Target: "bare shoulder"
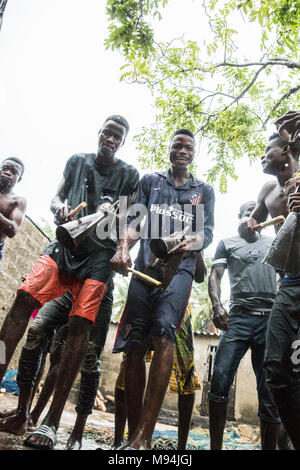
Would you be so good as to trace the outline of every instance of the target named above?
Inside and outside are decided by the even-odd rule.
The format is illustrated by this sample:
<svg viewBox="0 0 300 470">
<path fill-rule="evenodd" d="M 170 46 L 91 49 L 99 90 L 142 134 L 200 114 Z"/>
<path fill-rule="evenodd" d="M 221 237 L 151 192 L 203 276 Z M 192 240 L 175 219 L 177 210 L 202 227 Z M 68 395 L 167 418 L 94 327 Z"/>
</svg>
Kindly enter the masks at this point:
<svg viewBox="0 0 300 470">
<path fill-rule="evenodd" d="M 258 198 L 259 201 L 263 201 L 268 195 L 269 194 L 278 186 L 278 182 L 276 180 L 274 181 L 270 181 L 265 183 L 260 191 Z"/>
<path fill-rule="evenodd" d="M 25 211 L 27 207 L 27 201 L 25 197 L 19 195 L 13 194 L 12 196 L 13 202 L 15 207 L 18 207 L 22 212 L 26 212 Z"/>
</svg>

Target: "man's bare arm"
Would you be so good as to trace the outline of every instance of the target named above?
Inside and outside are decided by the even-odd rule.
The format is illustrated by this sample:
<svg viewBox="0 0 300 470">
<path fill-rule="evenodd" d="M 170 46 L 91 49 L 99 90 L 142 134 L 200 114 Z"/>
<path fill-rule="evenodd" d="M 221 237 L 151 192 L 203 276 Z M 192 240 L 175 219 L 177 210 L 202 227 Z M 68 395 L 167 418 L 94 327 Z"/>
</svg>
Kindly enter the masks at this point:
<svg viewBox="0 0 300 470">
<path fill-rule="evenodd" d="M 14 203 L 14 207 L 11 212 L 8 218 L 1 214 L 0 215 L 0 232 L 10 238 L 14 237 L 18 231 L 22 224 L 24 219 L 27 206 L 27 202 L 25 198 L 19 196 Z"/>
<path fill-rule="evenodd" d="M 213 321 L 216 327 L 223 330 L 229 330 L 229 316 L 227 312 L 224 308 L 221 302 L 221 281 L 225 271 L 225 266 L 218 266 L 216 267 L 212 267 L 211 272 L 209 277 L 208 288 L 209 296 L 211 300 L 212 304 L 213 314 Z"/>
<path fill-rule="evenodd" d="M 252 243 L 256 241 L 258 237 L 258 233 L 253 230 L 253 226 L 263 222 L 267 219 L 269 212 L 266 206 L 265 201 L 267 196 L 277 183 L 275 182 L 269 182 L 264 184 L 258 196 L 257 203 L 254 209 L 249 217 L 241 219 L 239 225 L 238 229 L 239 235 L 247 241 L 247 242 Z"/>
<path fill-rule="evenodd" d="M 198 252 L 196 256 L 196 263 L 195 276 L 194 278 L 196 283 L 203 283 L 207 274 L 207 269 L 203 256 L 202 252 Z"/>
<path fill-rule="evenodd" d="M 129 251 L 130 245 L 137 241 L 139 237 L 138 233 L 133 229 L 129 227 L 126 227 L 123 232 L 122 236 L 118 245 L 116 249 L 116 252 L 112 259 L 110 260 L 113 270 L 125 276 L 128 276 L 128 270 L 132 265 L 132 263 Z"/>
<path fill-rule="evenodd" d="M 71 206 L 66 206 L 64 202 L 65 202 L 67 195 L 66 196 L 65 183 L 65 178 L 63 178 L 58 187 L 58 189 L 55 197 L 51 200 L 50 210 L 54 213 L 55 217 L 54 221 L 58 225 L 62 224 L 68 221 L 68 215 L 71 210 L 72 210 Z"/>
<path fill-rule="evenodd" d="M 276 185 L 276 181 L 272 181 L 264 184 L 258 196 L 256 205 L 250 216 L 250 218 L 254 219 L 259 223 L 260 223 L 264 222 L 267 218 L 269 214 L 269 212 L 266 206 L 265 202 L 266 198 L 271 191 L 273 190 Z"/>
</svg>

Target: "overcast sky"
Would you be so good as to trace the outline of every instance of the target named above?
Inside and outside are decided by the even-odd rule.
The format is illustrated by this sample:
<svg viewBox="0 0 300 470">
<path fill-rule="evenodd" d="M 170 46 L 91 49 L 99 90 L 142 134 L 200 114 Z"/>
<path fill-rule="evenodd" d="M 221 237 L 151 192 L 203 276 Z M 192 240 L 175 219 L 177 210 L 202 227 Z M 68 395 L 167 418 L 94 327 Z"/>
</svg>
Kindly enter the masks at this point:
<svg viewBox="0 0 300 470">
<path fill-rule="evenodd" d="M 53 219 L 49 209 L 50 201 L 55 194 L 67 158 L 76 152 L 92 152 L 97 150 L 97 132 L 106 116 L 115 113 L 124 115 L 129 121 L 131 128 L 127 141 L 119 153 L 119 157 L 138 167 L 138 154 L 132 139 L 133 135 L 139 132 L 142 126 L 150 124 L 154 116 L 149 92 L 142 86 L 119 83 L 121 58 L 116 52 L 106 51 L 103 45 L 106 33 L 105 0 L 8 0 L 0 36 L 0 159 L 16 155 L 24 161 L 26 168 L 23 181 L 17 187 L 16 191 L 28 198 L 28 214 L 38 223 L 41 216 L 49 221 Z M 207 250 L 207 254 L 213 254 L 216 244 L 220 239 L 236 233 L 238 208 L 244 201 L 255 199 L 263 183 L 271 178 L 262 174 L 259 161 L 251 167 L 245 159 L 237 164 L 239 178 L 237 182 L 230 181 L 228 194 L 220 195 L 216 188 L 216 227 L 213 245 Z M 207 20 L 202 11 L 200 1 L 184 0 L 185 9 L 182 0 L 171 0 L 164 21 L 158 25 L 158 34 L 163 38 L 185 35 L 196 40 L 207 33 Z M 205 179 L 202 169 L 209 168 L 210 162 L 203 146 L 199 155 L 199 177 Z M 249 53 L 249 35 L 241 44 Z"/>
</svg>

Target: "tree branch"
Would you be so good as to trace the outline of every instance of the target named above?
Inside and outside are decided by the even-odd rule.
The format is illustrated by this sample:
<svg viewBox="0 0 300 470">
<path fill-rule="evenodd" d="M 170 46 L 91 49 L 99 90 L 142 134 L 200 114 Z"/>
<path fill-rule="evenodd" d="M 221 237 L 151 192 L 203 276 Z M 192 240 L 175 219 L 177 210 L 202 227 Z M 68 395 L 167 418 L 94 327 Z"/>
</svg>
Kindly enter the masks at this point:
<svg viewBox="0 0 300 470">
<path fill-rule="evenodd" d="M 225 111 L 234 104 L 238 102 L 246 93 L 253 85 L 262 71 L 268 65 L 263 65 L 255 74 L 252 80 L 248 86 L 228 105 L 224 107 L 221 111 L 221 113 Z M 206 123 L 195 133 L 201 132 L 207 125 L 212 118 L 216 117 L 219 113 L 214 113 L 209 116 L 208 117 Z"/>
<path fill-rule="evenodd" d="M 289 68 L 295 68 L 300 69 L 300 63 L 293 62 L 287 59 L 270 59 L 265 62 L 251 62 L 242 64 L 236 63 L 223 62 L 216 65 L 216 68 L 228 66 L 235 67 L 242 67 L 257 66 L 280 65 L 285 66 Z"/>
<path fill-rule="evenodd" d="M 266 67 L 266 65 L 263 65 L 255 74 L 252 80 L 248 86 L 228 105 L 222 110 L 225 111 L 236 102 L 238 102 L 247 92 L 253 85 L 257 79 L 259 75 Z"/>
<path fill-rule="evenodd" d="M 293 94 L 300 90 L 300 84 L 295 87 L 292 88 L 287 92 L 279 99 L 275 105 L 271 110 L 266 120 L 264 121 L 263 126 L 264 128 L 269 120 L 270 120 L 272 112 L 274 112 L 280 105 L 284 100 L 288 98 Z"/>
<path fill-rule="evenodd" d="M 270 59 L 264 62 L 258 62 L 238 63 L 222 62 L 214 65 L 210 68 L 200 67 L 194 67 L 190 69 L 186 69 L 180 68 L 181 72 L 184 73 L 198 71 L 204 72 L 204 73 L 208 72 L 212 72 L 214 68 L 229 67 L 243 68 L 253 66 L 263 66 L 265 67 L 269 65 L 281 65 L 293 69 L 293 68 L 300 69 L 300 63 L 294 62 L 284 58 L 282 59 Z"/>
</svg>

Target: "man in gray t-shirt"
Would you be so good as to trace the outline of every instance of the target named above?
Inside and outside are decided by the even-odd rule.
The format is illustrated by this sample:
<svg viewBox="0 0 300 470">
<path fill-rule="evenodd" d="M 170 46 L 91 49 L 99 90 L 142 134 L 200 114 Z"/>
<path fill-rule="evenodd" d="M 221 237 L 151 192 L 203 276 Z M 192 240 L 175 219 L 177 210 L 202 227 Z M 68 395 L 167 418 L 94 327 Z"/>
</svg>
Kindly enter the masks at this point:
<svg viewBox="0 0 300 470">
<path fill-rule="evenodd" d="M 276 273 L 274 269 L 263 264 L 262 261 L 272 242 L 272 238 L 260 234 L 257 240 L 252 243 L 246 241 L 239 236 L 235 236 L 222 240 L 219 244 L 216 251 L 209 280 L 209 294 L 212 302 L 213 314 L 213 320 L 217 328 L 224 330 L 216 353 L 210 392 L 208 393 L 209 403 L 210 433 L 212 450 L 222 449 L 222 445 L 229 391 L 234 379 L 239 363 L 249 348 L 251 348 L 252 365 L 256 376 L 259 407 L 258 414 L 260 418 L 261 438 L 261 446 L 263 450 L 276 448 L 277 436 L 279 429 L 280 418 L 271 393 L 266 383 L 265 373 L 263 367 L 266 331 L 268 319 L 276 294 Z M 221 280 L 227 267 L 230 284 L 230 315 L 226 311 L 221 302 Z M 247 202 L 241 206 L 239 218 L 249 216 L 255 206 L 255 202 Z"/>
</svg>

